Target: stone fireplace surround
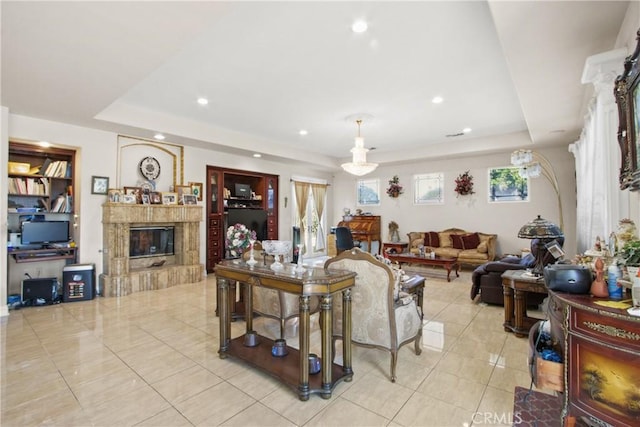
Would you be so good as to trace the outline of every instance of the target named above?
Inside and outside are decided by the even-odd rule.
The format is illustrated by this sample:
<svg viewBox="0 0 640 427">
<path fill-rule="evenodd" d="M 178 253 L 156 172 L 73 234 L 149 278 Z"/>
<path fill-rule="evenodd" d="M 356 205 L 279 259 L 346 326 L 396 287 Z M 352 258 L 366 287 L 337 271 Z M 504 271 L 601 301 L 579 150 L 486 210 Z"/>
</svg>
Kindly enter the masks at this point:
<svg viewBox="0 0 640 427">
<path fill-rule="evenodd" d="M 192 205 L 137 205 L 117 203 L 105 203 L 102 207 L 103 237 L 103 272 L 100 276 L 100 294 L 105 297 L 123 296 L 136 292 L 165 288 L 181 284 L 198 282 L 204 278 L 204 265 L 200 263 L 199 249 L 200 245 L 200 223 L 203 219 L 202 206 Z M 174 226 L 174 255 L 132 260 L 129 259 L 129 228 L 147 225 Z M 152 268 L 151 263 L 165 261 L 162 266 Z"/>
</svg>

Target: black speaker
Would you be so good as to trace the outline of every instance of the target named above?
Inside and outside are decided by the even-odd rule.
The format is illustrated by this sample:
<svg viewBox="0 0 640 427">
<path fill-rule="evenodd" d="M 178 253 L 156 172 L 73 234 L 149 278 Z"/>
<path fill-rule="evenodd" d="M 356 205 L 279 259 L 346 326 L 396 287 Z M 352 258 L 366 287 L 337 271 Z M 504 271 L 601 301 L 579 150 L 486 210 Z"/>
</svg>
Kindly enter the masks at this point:
<svg viewBox="0 0 640 427">
<path fill-rule="evenodd" d="M 22 281 L 22 301 L 25 302 L 38 303 L 38 299 L 44 300 L 44 303 L 51 304 L 59 301 L 58 292 L 59 283 L 57 278 L 53 277 L 54 278 L 46 278 L 26 279 Z"/>
</svg>

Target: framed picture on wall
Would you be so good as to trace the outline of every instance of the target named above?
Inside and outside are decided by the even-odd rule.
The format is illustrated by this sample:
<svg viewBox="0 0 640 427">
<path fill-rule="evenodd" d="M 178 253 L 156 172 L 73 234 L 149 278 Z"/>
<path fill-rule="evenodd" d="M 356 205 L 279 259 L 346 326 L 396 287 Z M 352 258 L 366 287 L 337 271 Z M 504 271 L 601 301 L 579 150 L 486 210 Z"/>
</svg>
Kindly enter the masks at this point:
<svg viewBox="0 0 640 427">
<path fill-rule="evenodd" d="M 202 201 L 203 199 L 203 194 L 202 196 L 203 190 L 203 183 L 191 182 L 189 182 L 189 183 L 191 190 L 191 194 L 196 196 L 198 201 Z"/>
<path fill-rule="evenodd" d="M 91 181 L 91 194 L 106 195 L 108 194 L 109 184 L 109 177 L 96 176 L 92 176 Z"/>
</svg>

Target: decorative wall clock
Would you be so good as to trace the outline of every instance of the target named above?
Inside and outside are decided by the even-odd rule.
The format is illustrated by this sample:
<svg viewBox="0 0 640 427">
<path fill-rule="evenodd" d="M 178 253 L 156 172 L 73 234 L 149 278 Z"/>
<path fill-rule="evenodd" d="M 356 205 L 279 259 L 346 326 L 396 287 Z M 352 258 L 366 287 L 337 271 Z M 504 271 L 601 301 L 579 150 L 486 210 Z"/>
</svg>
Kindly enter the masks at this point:
<svg viewBox="0 0 640 427">
<path fill-rule="evenodd" d="M 153 157 L 149 156 L 142 159 L 139 164 L 139 171 L 146 179 L 150 180 L 154 180 L 158 178 L 160 174 L 161 167 L 159 161 Z"/>
</svg>

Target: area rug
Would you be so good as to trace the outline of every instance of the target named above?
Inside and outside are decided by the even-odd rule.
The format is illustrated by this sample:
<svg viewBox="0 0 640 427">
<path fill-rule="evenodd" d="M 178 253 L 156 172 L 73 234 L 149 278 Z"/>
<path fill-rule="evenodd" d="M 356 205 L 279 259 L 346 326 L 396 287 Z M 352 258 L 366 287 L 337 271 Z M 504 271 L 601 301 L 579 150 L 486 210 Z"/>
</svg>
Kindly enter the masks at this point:
<svg viewBox="0 0 640 427">
<path fill-rule="evenodd" d="M 522 427 L 559 427 L 562 425 L 561 418 L 562 405 L 561 398 L 547 394 L 530 390 L 526 388 L 519 387 L 515 387 L 514 399 L 513 426 Z"/>
</svg>

